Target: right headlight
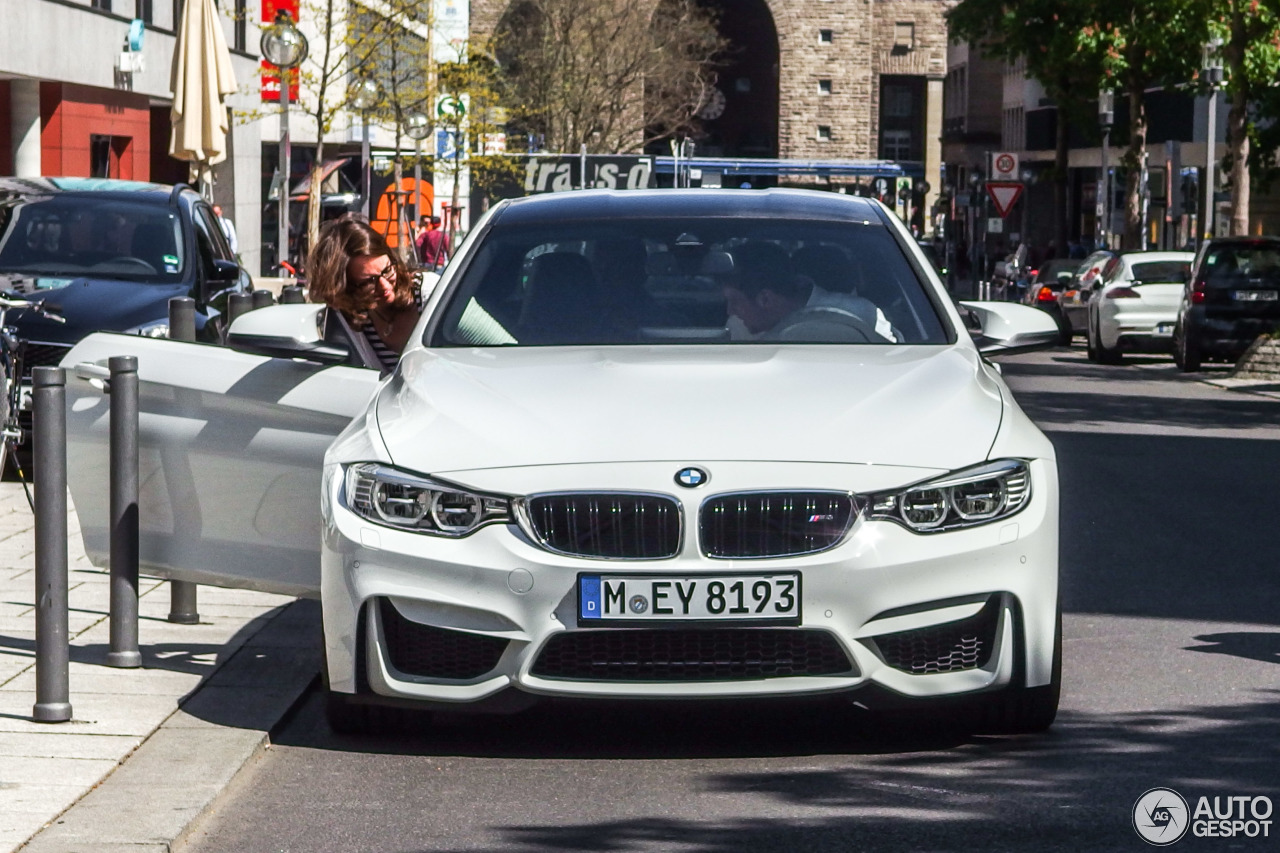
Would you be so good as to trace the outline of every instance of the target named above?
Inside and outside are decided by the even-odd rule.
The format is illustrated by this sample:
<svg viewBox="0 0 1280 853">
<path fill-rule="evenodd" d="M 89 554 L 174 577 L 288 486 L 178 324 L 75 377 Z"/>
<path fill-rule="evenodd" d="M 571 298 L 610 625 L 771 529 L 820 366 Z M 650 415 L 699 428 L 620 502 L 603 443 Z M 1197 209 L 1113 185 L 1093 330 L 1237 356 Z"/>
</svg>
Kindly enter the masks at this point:
<svg viewBox="0 0 1280 853">
<path fill-rule="evenodd" d="M 893 521 L 919 533 L 941 532 L 985 524 L 1011 516 L 1026 506 L 1031 495 L 1031 479 L 1028 462 L 1008 458 L 957 471 L 904 489 L 860 496 L 862 511 L 868 519 Z"/>
<path fill-rule="evenodd" d="M 369 521 L 385 526 L 414 532 L 454 538 L 462 537 L 489 523 L 509 523 L 511 519 L 509 498 L 478 493 L 407 471 L 375 463 L 352 464 L 346 471 L 346 503 L 352 511 Z"/>
</svg>

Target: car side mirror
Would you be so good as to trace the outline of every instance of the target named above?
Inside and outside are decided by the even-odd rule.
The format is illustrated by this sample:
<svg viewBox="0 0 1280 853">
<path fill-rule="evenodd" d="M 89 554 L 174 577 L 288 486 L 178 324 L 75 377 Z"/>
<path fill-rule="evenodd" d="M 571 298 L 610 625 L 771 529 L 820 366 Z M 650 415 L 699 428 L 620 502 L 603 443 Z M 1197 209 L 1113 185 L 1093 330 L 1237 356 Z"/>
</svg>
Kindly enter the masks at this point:
<svg viewBox="0 0 1280 853">
<path fill-rule="evenodd" d="M 969 309 L 976 318 L 981 331 L 973 335 L 974 342 L 981 354 L 1008 354 L 1031 351 L 1055 346 L 1059 344 L 1060 332 L 1056 320 L 1045 312 L 1031 306 L 1007 302 L 966 302 L 959 303 L 965 308 Z"/>
<path fill-rule="evenodd" d="M 212 270 L 210 276 L 210 281 L 221 283 L 234 283 L 239 279 L 240 273 L 240 268 L 238 264 L 232 261 L 221 259 L 214 259 Z"/>
<path fill-rule="evenodd" d="M 281 304 L 254 310 L 240 316 L 230 326 L 227 336 L 227 345 L 234 350 L 276 358 L 298 358 L 329 364 L 347 363 L 352 355 L 348 346 L 325 339 L 325 305 L 311 303 L 299 304 Z"/>
</svg>

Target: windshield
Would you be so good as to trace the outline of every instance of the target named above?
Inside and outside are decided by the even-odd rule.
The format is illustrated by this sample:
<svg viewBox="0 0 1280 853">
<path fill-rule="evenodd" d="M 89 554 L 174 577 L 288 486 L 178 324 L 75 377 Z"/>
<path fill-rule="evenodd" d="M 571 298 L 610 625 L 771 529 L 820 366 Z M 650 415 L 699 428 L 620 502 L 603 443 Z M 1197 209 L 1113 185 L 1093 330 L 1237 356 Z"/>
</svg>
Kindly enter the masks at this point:
<svg viewBox="0 0 1280 853">
<path fill-rule="evenodd" d="M 1169 261 L 1149 262 L 1134 264 L 1132 268 L 1132 276 L 1135 281 L 1146 283 L 1173 283 L 1182 284 L 1189 278 L 1191 262 L 1187 261 Z"/>
<path fill-rule="evenodd" d="M 947 343 L 939 313 L 897 243 L 880 223 L 702 217 L 686 219 L 616 219 L 537 226 L 495 226 L 469 259 L 461 281 L 449 297 L 433 346 L 537 346 L 782 341 L 841 344 Z"/>
<path fill-rule="evenodd" d="M 1229 245 L 1211 249 L 1205 258 L 1202 276 L 1211 287 L 1237 287 L 1252 281 L 1272 283 L 1280 282 L 1280 244 L 1260 243 L 1259 244 Z"/>
<path fill-rule="evenodd" d="M 152 283 L 175 283 L 182 279 L 184 255 L 177 214 L 163 207 L 89 196 L 58 196 L 39 200 L 19 198 L 0 201 L 0 273 L 26 273 L 39 278 L 98 277 Z"/>
</svg>

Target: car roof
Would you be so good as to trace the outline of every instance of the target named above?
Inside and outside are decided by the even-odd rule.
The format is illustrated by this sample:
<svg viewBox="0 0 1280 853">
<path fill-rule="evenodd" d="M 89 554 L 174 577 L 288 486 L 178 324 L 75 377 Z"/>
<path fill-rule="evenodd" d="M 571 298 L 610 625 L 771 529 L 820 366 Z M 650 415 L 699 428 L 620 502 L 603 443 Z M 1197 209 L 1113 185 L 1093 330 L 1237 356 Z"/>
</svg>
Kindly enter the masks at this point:
<svg viewBox="0 0 1280 853">
<path fill-rule="evenodd" d="M 877 202 L 861 197 L 822 191 L 787 189 L 750 190 L 734 189 L 706 189 L 598 190 L 594 189 L 544 194 L 511 200 L 498 215 L 502 224 L 536 223 L 559 219 L 664 218 L 675 216 L 837 220 L 882 222 Z"/>
<path fill-rule="evenodd" d="M 157 203 L 167 203 L 175 188 L 171 185 L 148 182 L 100 178 L 58 177 L 24 178 L 4 177 L 0 179 L 0 195 L 7 196 L 45 197 L 55 196 L 96 197 Z M 196 195 L 195 190 L 180 184 L 182 194 Z"/>
</svg>

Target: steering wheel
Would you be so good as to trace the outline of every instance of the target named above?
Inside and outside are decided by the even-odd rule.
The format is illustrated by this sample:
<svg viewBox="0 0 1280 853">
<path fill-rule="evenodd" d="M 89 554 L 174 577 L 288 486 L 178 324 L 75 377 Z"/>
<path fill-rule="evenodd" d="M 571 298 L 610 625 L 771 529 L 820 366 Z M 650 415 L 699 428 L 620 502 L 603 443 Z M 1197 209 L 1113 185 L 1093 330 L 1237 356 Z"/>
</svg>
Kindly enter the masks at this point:
<svg viewBox="0 0 1280 853">
<path fill-rule="evenodd" d="M 120 256 L 107 260 L 101 261 L 93 265 L 92 269 L 96 269 L 113 265 L 117 265 L 132 266 L 147 274 L 153 275 L 157 273 L 155 267 L 146 261 L 132 256 Z"/>
<path fill-rule="evenodd" d="M 852 312 L 836 306 L 813 306 L 800 309 L 787 317 L 766 337 L 773 339 L 794 342 L 839 343 L 873 343 L 886 341 L 866 321 Z"/>
</svg>

